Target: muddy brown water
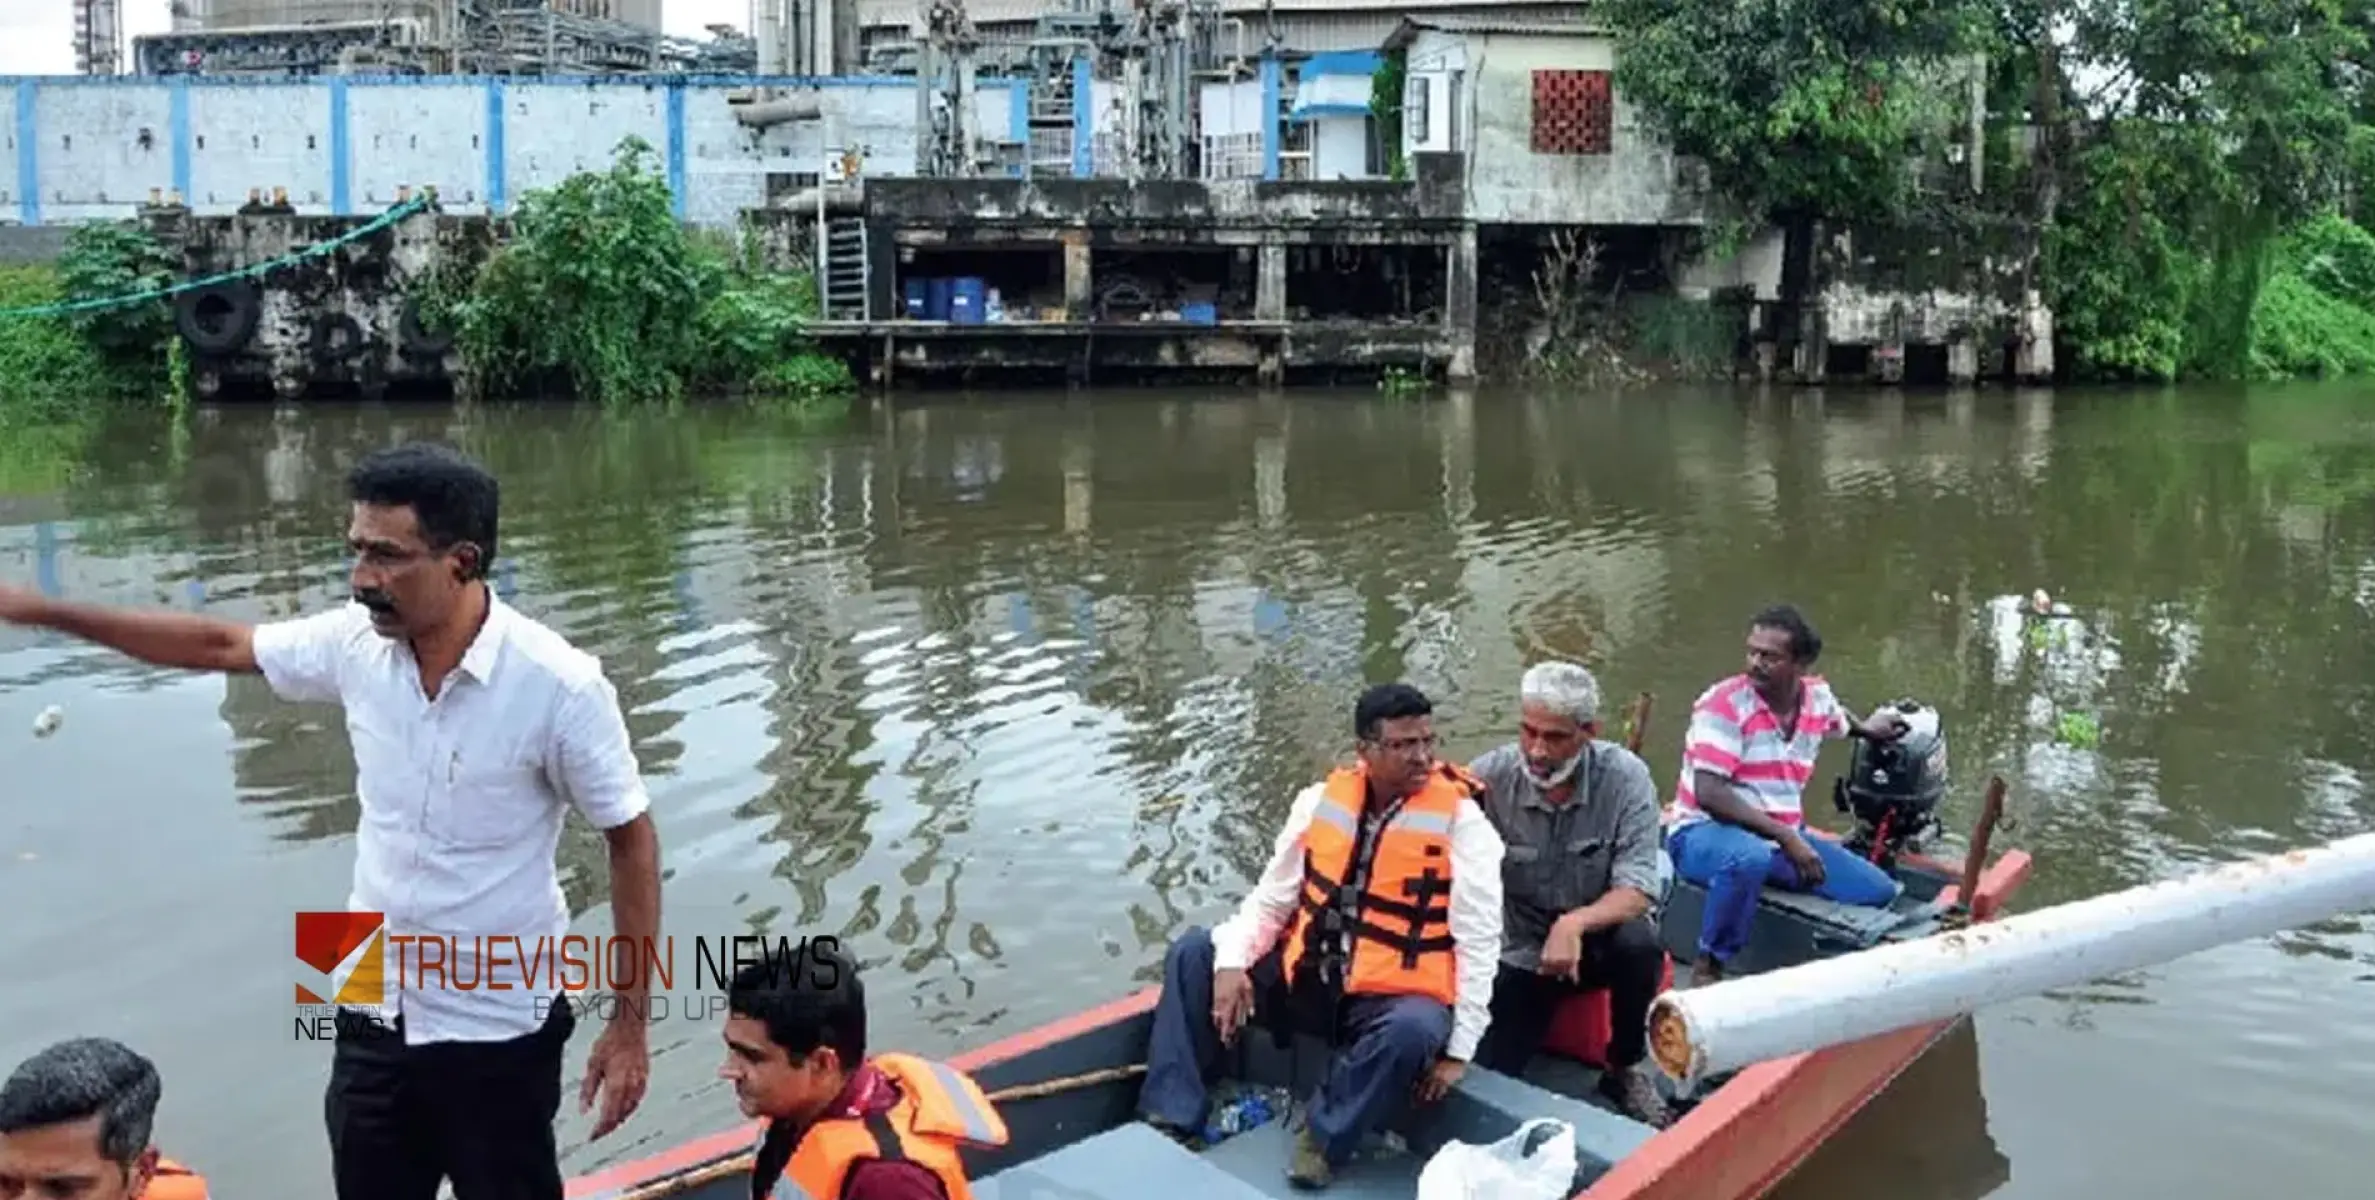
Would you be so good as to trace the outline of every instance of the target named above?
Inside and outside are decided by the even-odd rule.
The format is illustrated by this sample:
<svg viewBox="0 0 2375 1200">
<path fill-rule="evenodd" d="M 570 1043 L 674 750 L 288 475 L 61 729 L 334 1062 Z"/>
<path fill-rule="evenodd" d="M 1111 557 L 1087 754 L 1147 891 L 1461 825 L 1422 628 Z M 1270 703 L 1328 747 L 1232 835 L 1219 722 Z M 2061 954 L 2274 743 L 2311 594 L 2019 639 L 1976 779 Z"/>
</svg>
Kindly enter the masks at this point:
<svg viewBox="0 0 2375 1200">
<path fill-rule="evenodd" d="M 1989 771 L 2010 778 L 2017 826 L 1996 841 L 2037 856 L 2024 907 L 2085 897 L 2218 861 L 2368 829 L 2375 733 L 2375 392 L 2341 387 L 2242 392 L 1882 394 L 1672 390 L 1612 396 L 1499 392 L 1411 401 L 1368 394 L 1136 393 L 904 402 L 804 426 L 711 410 L 623 418 L 558 407 L 206 410 L 184 427 L 127 426 L 64 462 L 13 452 L 0 479 L 0 576 L 88 600 L 173 605 L 254 618 L 333 604 L 343 593 L 341 468 L 361 450 L 409 435 L 451 438 L 487 458 L 505 480 L 500 587 L 604 658 L 626 701 L 666 841 L 668 929 L 686 936 L 840 934 L 870 963 L 878 1041 L 945 1054 L 1148 982 L 1168 937 L 1236 901 L 1291 794 L 1346 749 L 1349 702 L 1364 681 L 1401 675 L 1435 695 L 1450 752 L 1467 757 L 1513 735 L 1519 671 L 1544 654 L 1591 662 L 1612 698 L 1658 695 L 1647 753 L 1669 787 L 1688 698 L 1737 666 L 1744 617 L 1774 597 L 1803 604 L 1829 641 L 1823 669 L 1855 704 L 1907 693 L 1945 708 L 1955 774 L 1947 818 L 1967 826 Z M 168 1078 L 160 1137 L 234 1196 L 326 1195 L 321 1099 L 328 1047 L 291 1036 L 291 911 L 343 903 L 358 811 L 336 715 L 277 704 L 257 682 L 157 673 L 53 637 L 0 629 L 0 738 L 11 738 L 0 835 L 0 1060 L 74 1033 L 110 1033 L 153 1053 Z M 1988 1011 L 1904 1077 L 1781 1191 L 1788 1198 L 2364 1196 L 2363 1114 L 2375 1102 L 2372 937 L 2347 919 Z M 598 1144 L 566 1105 L 565 1165 L 576 1174 L 732 1124 L 714 1019 L 675 1017 L 655 1033 L 651 1094 L 628 1126 Z M 579 928 L 607 932 L 599 839 L 575 825 L 563 846 Z M 2077 614 L 2040 636 L 2014 610 L 2040 586 Z M 51 703 L 66 721 L 44 741 L 29 729 Z"/>
</svg>

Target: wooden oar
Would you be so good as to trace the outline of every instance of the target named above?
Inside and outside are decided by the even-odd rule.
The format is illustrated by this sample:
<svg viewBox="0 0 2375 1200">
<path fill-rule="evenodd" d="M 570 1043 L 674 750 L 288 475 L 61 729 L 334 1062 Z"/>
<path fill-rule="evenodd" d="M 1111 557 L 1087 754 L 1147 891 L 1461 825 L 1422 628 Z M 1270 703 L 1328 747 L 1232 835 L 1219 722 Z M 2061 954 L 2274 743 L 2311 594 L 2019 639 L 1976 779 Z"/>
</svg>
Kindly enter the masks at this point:
<svg viewBox="0 0 2375 1200">
<path fill-rule="evenodd" d="M 1645 691 L 1639 693 L 1628 715 L 1625 742 L 1629 752 L 1638 755 L 1644 738 L 1653 702 L 1653 693 Z"/>
<path fill-rule="evenodd" d="M 617 1200 L 663 1200 L 716 1181 L 749 1174 L 755 1166 L 755 1152 L 742 1152 L 679 1175 L 622 1193 Z M 1144 1073 L 1147 1068 L 1142 1062 L 1118 1067 L 1110 1067 L 1035 1083 L 1021 1084 L 985 1093 L 986 1098 L 995 1103 L 1038 1098 L 1130 1078 Z"/>
<path fill-rule="evenodd" d="M 1957 894 L 1957 902 L 1976 920 L 1983 920 L 1993 914 L 1979 911 L 1976 901 L 1980 879 L 1986 865 L 1992 833 L 2003 816 L 2005 800 L 2006 784 L 2001 775 L 1992 775 L 1986 792 L 1981 815 L 1974 829 Z"/>
</svg>

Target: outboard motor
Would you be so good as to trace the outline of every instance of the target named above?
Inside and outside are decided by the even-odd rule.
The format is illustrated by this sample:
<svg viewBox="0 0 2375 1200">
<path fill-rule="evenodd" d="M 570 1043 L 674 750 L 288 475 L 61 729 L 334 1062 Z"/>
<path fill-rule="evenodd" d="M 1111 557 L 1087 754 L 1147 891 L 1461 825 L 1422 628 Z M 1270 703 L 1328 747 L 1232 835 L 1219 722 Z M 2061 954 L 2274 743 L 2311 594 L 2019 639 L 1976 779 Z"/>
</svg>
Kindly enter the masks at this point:
<svg viewBox="0 0 2375 1200">
<path fill-rule="evenodd" d="M 1899 699 L 1875 711 L 1893 711 L 1907 723 L 1906 733 L 1886 744 L 1857 738 L 1847 773 L 1834 781 L 1834 802 L 1839 812 L 1852 815 L 1856 826 L 1844 843 L 1850 850 L 1887 870 L 1903 852 L 1921 852 L 1921 840 L 1943 829 L 1936 812 L 1947 785 L 1946 745 L 1938 711 L 1911 699 Z"/>
</svg>

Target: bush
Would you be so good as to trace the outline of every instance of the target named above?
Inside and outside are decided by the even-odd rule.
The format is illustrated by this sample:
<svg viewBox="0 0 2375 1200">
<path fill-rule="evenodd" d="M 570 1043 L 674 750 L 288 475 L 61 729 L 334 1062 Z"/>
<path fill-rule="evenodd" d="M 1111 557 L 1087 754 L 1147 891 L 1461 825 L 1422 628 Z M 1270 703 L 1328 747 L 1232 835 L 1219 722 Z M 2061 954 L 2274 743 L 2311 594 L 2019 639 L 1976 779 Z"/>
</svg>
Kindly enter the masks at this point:
<svg viewBox="0 0 2375 1200">
<path fill-rule="evenodd" d="M 74 228 L 57 265 L 0 269 L 0 420 L 14 425 L 80 419 L 113 400 L 165 398 L 174 329 L 170 309 L 160 296 L 128 304 L 50 315 L 25 315 L 24 311 L 69 302 L 115 298 L 162 290 L 173 282 L 173 258 L 145 228 L 132 223 L 92 222 Z"/>
<path fill-rule="evenodd" d="M 632 136 L 621 143 L 609 171 L 580 173 L 554 188 L 524 196 L 509 240 L 458 298 L 434 306 L 447 315 L 477 385 L 491 391 L 529 390 L 562 380 L 577 396 L 607 405 L 673 401 L 696 389 L 815 398 L 850 390 L 855 385 L 842 363 L 818 352 L 803 331 L 817 310 L 812 280 L 739 263 L 678 223 L 649 145 Z"/>
<path fill-rule="evenodd" d="M 67 419 L 113 391 L 117 382 L 100 352 L 63 316 L 0 316 L 0 427 Z M 0 310 L 16 310 L 56 304 L 68 298 L 57 270 L 47 267 L 0 268 Z"/>
</svg>

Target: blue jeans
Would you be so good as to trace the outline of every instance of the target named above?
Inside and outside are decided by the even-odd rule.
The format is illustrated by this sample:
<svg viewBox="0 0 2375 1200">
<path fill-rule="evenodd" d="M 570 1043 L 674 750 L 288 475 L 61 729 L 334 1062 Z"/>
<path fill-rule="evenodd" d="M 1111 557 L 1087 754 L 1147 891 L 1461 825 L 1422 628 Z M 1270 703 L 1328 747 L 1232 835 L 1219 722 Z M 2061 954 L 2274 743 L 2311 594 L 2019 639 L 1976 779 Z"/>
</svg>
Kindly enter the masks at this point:
<svg viewBox="0 0 2375 1200">
<path fill-rule="evenodd" d="M 1308 1101 L 1308 1123 L 1331 1167 L 1343 1168 L 1368 1133 L 1381 1129 L 1406 1111 L 1413 1084 L 1441 1055 L 1452 1030 L 1452 1009 L 1423 996 L 1399 995 L 1345 997 L 1336 1046 L 1322 1082 Z M 1166 953 L 1163 986 L 1153 1015 L 1147 1070 L 1138 1105 L 1141 1113 L 1182 1129 L 1198 1129 L 1207 1117 L 1207 1094 L 1225 1058 L 1212 1017 L 1215 956 L 1208 929 L 1196 925 L 1182 932 Z M 1293 1028 L 1292 1016 L 1276 1007 L 1287 999 L 1279 980 L 1280 952 L 1275 948 L 1249 968 L 1257 1002 L 1253 1023 L 1236 1035 L 1241 1040 L 1256 1036 L 1254 1025 Z"/>
<path fill-rule="evenodd" d="M 1793 891 L 1807 891 L 1781 846 L 1743 828 L 1706 818 L 1675 829 L 1667 843 L 1678 876 L 1708 889 L 1697 951 L 1721 964 L 1737 955 L 1748 939 L 1761 887 L 1767 883 Z M 1895 899 L 1902 887 L 1891 875 L 1830 839 L 1808 835 L 1805 840 L 1823 861 L 1824 879 L 1812 893 L 1839 903 L 1883 908 Z"/>
</svg>

